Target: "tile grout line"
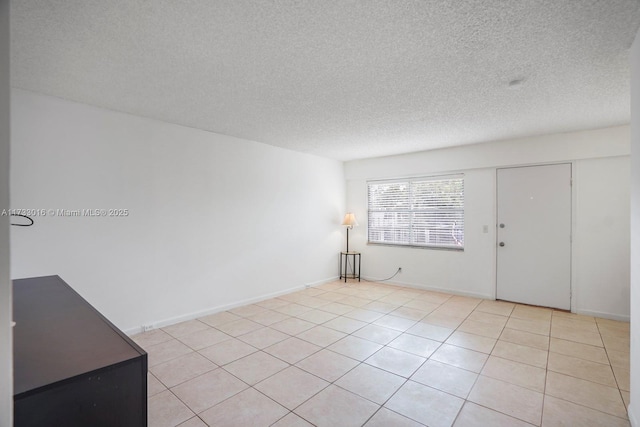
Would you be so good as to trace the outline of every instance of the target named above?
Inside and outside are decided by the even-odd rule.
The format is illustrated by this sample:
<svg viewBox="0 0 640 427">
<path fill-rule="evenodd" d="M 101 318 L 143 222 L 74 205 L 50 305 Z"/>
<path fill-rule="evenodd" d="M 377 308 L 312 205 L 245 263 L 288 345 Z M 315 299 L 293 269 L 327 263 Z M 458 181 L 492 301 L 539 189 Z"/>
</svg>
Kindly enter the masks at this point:
<svg viewBox="0 0 640 427">
<path fill-rule="evenodd" d="M 551 331 L 553 319 L 553 315 L 550 323 L 550 327 L 549 334 L 547 342 L 548 344 L 548 348 L 545 367 L 545 376 L 543 392 L 542 399 L 542 405 L 541 409 L 539 425 L 541 426 L 543 422 L 544 418 L 544 412 L 545 404 L 547 396 L 547 384 L 549 372 L 549 355 L 551 352 Z"/>
<path fill-rule="evenodd" d="M 627 420 L 628 418 L 628 408 L 623 396 L 619 381 L 614 369 L 613 368 L 613 364 L 611 363 L 611 359 L 609 355 L 609 352 L 602 336 L 602 332 L 599 324 L 596 320 L 596 326 L 601 339 L 603 343 L 605 353 L 607 356 L 607 360 L 609 361 L 609 365 L 612 371 L 618 390 L 621 399 L 625 410 L 627 414 Z"/>
</svg>

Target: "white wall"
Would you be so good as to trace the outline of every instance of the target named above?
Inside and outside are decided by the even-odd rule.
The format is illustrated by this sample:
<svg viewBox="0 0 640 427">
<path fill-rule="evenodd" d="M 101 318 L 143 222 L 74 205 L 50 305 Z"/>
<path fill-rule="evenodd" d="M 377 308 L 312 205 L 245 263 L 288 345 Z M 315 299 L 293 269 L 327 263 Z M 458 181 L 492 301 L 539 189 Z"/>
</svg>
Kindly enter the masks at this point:
<svg viewBox="0 0 640 427">
<path fill-rule="evenodd" d="M 347 182 L 347 209 L 356 213 L 360 223 L 354 230 L 352 247 L 363 252 L 363 275 L 372 278 L 386 278 L 402 266 L 402 273 L 394 278 L 395 283 L 450 291 L 462 294 L 490 298 L 495 298 L 496 266 L 495 216 L 496 212 L 495 176 L 497 167 L 569 161 L 573 163 L 574 177 L 573 292 L 572 309 L 577 312 L 619 319 L 629 319 L 629 252 L 628 248 L 629 234 L 629 126 L 611 128 L 489 143 L 396 156 L 347 162 L 344 169 Z M 441 250 L 387 247 L 366 244 L 367 209 L 366 180 L 445 173 L 462 171 L 465 175 L 465 252 Z M 482 232 L 487 224 L 489 233 Z"/>
<path fill-rule="evenodd" d="M 471 169 L 501 167 L 525 164 L 535 164 L 564 161 L 572 159 L 594 158 L 629 155 L 630 150 L 629 135 L 629 126 L 619 126 L 603 129 L 556 134 L 512 140 L 490 142 L 408 154 L 347 162 L 345 166 L 346 179 L 368 179 L 374 170 L 381 176 L 408 176 L 428 172 L 435 173 Z"/>
<path fill-rule="evenodd" d="M 640 427 L 640 30 L 631 49 L 631 156 L 632 160 L 631 171 L 631 296 L 631 392 L 629 412 L 629 417 L 633 427 Z"/>
<path fill-rule="evenodd" d="M 9 254 L 10 250 L 9 235 L 9 217 L 0 215 L 0 427 L 8 427 L 12 425 L 13 378 L 12 359 L 12 333 L 10 324 L 12 311 Z M 10 125 L 9 37 L 9 0 L 0 0 L 0 212 L 9 207 L 9 173 Z"/>
<path fill-rule="evenodd" d="M 344 211 L 345 191 L 343 163 L 253 142 L 118 113 L 14 89 L 12 103 L 12 208 L 48 209 L 128 208 L 130 215 L 124 218 L 58 217 L 35 217 L 36 226 L 12 231 L 12 274 L 14 278 L 52 274 L 59 275 L 119 327 L 132 333 L 143 324 L 164 324 L 337 277 L 338 254 L 344 231 L 339 225 Z"/>
<path fill-rule="evenodd" d="M 616 317 L 610 315 L 620 315 L 628 319 L 629 313 L 630 277 L 629 244 L 629 210 L 630 160 L 629 156 L 578 160 L 575 164 L 574 182 L 576 193 L 574 206 L 575 214 L 574 237 L 572 254 L 573 262 L 572 274 L 573 278 L 573 302 L 577 311 L 603 317 Z"/>
</svg>

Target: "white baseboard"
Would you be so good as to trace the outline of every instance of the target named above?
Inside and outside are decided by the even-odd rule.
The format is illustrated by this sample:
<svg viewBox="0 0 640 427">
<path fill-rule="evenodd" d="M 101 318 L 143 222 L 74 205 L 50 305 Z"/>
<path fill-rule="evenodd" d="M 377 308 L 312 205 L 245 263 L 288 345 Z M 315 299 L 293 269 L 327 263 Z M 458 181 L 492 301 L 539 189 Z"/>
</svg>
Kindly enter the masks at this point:
<svg viewBox="0 0 640 427">
<path fill-rule="evenodd" d="M 469 291 L 446 288 L 437 287 L 420 284 L 399 281 L 395 280 L 392 282 L 380 282 L 380 279 L 362 276 L 363 279 L 368 281 L 392 285 L 397 285 L 416 289 L 440 292 L 456 295 L 465 296 L 484 299 L 488 299 L 493 300 L 493 296 L 487 294 L 483 294 Z"/>
<path fill-rule="evenodd" d="M 318 286 L 323 284 L 328 283 L 339 280 L 339 276 L 333 276 L 333 277 L 310 283 L 309 283 L 305 286 L 310 287 Z"/>
<path fill-rule="evenodd" d="M 392 285 L 398 285 L 418 289 L 434 291 L 464 296 L 493 300 L 495 300 L 495 295 L 485 294 L 461 290 L 430 286 L 420 284 L 397 281 L 389 282 L 380 282 L 380 279 L 367 277 L 363 277 L 363 279 L 374 282 L 384 283 Z M 577 309 L 572 312 L 579 314 L 596 317 L 620 321 L 626 322 L 630 322 L 630 316 L 592 310 Z"/>
<path fill-rule="evenodd" d="M 248 299 L 237 301 L 233 303 L 215 307 L 170 318 L 149 322 L 146 324 L 153 324 L 155 329 L 190 320 L 228 310 L 241 306 L 251 304 L 297 291 L 335 281 L 340 279 L 338 275 L 333 277 L 275 292 Z M 368 281 L 391 285 L 402 286 L 416 289 L 440 292 L 463 296 L 493 300 L 495 299 L 493 295 L 485 294 L 462 290 L 430 286 L 402 281 L 383 282 L 378 278 L 363 276 L 362 279 Z M 628 322 L 631 318 L 627 315 L 619 315 L 610 313 L 587 310 L 575 310 L 575 314 L 580 314 L 615 320 Z M 123 331 L 128 335 L 134 335 L 143 332 L 143 326 L 134 328 Z M 639 424 L 633 427 L 640 427 Z"/>
<path fill-rule="evenodd" d="M 213 314 L 246 305 L 255 303 L 311 287 L 337 280 L 337 276 L 311 283 L 297 286 L 283 290 L 251 298 L 238 301 L 228 304 L 169 318 L 147 322 L 153 325 L 153 329 L 159 328 Z M 124 333 L 130 336 L 143 332 L 145 327 L 140 326 L 135 328 L 125 330 Z"/>
<path fill-rule="evenodd" d="M 622 315 L 610 313 L 591 310 L 576 309 L 573 313 L 584 315 L 602 318 L 620 321 L 629 322 L 630 320 L 630 315 Z"/>
<path fill-rule="evenodd" d="M 635 411 L 634 413 L 633 410 L 636 406 L 629 405 L 628 410 L 628 415 L 631 426 L 632 427 L 640 427 L 640 423 L 635 415 Z"/>
</svg>

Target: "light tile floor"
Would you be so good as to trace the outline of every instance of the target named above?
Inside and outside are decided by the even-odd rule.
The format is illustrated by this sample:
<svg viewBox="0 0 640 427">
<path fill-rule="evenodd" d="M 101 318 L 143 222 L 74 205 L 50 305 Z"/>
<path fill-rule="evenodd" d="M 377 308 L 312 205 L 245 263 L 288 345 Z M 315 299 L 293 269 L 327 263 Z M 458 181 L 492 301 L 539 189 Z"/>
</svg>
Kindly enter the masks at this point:
<svg viewBox="0 0 640 427">
<path fill-rule="evenodd" d="M 629 400 L 629 324 L 536 307 L 457 296 L 379 283 L 334 282 L 243 307 L 136 335 L 132 338 L 149 353 L 148 400 L 149 426 L 333 426 L 560 426 L 629 426 L 625 408 Z"/>
</svg>

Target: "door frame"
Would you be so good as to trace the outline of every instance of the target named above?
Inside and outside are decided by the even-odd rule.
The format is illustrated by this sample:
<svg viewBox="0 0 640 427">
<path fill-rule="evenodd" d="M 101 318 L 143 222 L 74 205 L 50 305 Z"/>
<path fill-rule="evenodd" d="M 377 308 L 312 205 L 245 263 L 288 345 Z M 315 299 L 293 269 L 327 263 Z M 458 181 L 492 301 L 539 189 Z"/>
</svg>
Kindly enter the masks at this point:
<svg viewBox="0 0 640 427">
<path fill-rule="evenodd" d="M 571 184 L 570 189 L 571 206 L 570 207 L 571 217 L 570 256 L 570 269 L 569 273 L 570 279 L 570 312 L 575 314 L 576 300 L 577 297 L 575 283 L 576 278 L 574 274 L 575 268 L 575 258 L 574 253 L 575 249 L 576 217 L 577 195 L 576 186 L 578 174 L 578 169 L 575 159 L 568 161 L 561 161 L 502 166 L 495 168 L 494 180 L 494 244 L 493 248 L 494 254 L 494 276 L 493 299 L 497 301 L 498 275 L 498 213 L 498 171 L 502 169 L 508 169 L 565 164 L 570 165 Z"/>
</svg>

